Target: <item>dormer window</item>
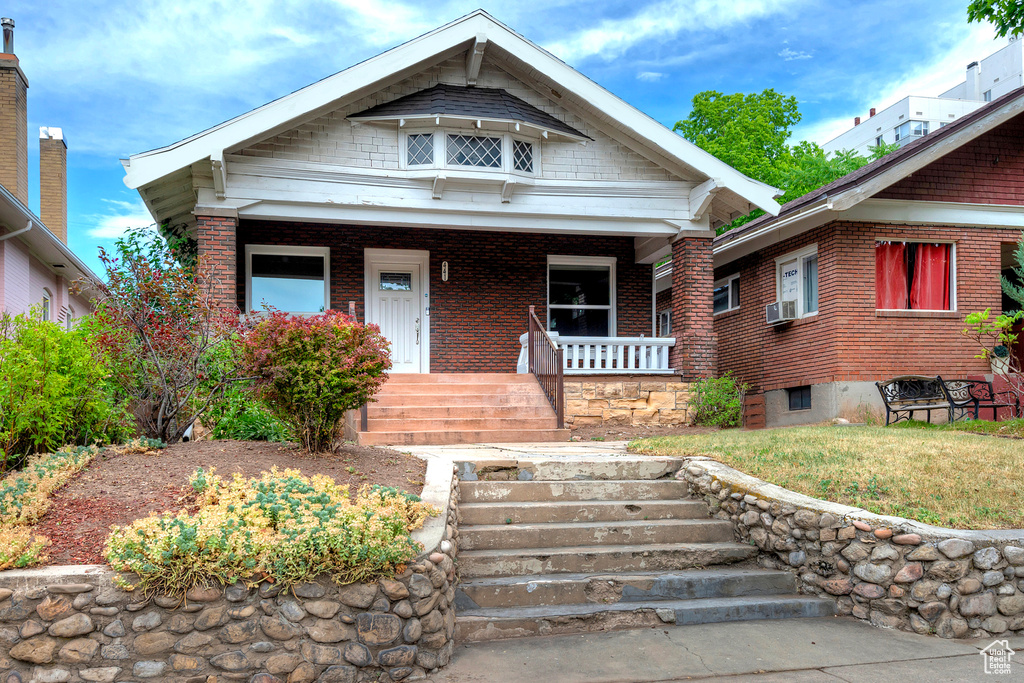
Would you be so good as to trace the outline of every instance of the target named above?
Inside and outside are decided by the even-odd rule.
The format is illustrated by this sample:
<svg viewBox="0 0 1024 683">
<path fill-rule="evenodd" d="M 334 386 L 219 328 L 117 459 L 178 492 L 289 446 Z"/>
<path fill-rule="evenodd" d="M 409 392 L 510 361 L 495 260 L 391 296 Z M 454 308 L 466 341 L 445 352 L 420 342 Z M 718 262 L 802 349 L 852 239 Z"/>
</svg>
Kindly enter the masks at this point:
<svg viewBox="0 0 1024 683">
<path fill-rule="evenodd" d="M 464 166 L 502 169 L 502 137 L 464 135 L 447 133 L 446 138 L 446 161 L 449 166 Z"/>
<path fill-rule="evenodd" d="M 477 171 L 492 171 L 525 175 L 534 175 L 538 173 L 537 141 L 524 139 L 515 133 L 470 132 L 466 130 L 438 128 L 432 131 L 415 129 L 404 133 L 404 168 L 411 170 L 440 169 L 451 169 Z"/>
<path fill-rule="evenodd" d="M 533 173 L 533 144 L 520 140 L 513 140 L 513 167 L 515 170 L 527 173 Z"/>
<path fill-rule="evenodd" d="M 407 160 L 408 166 L 433 166 L 433 135 L 428 133 L 426 134 L 412 134 L 407 137 Z"/>
</svg>

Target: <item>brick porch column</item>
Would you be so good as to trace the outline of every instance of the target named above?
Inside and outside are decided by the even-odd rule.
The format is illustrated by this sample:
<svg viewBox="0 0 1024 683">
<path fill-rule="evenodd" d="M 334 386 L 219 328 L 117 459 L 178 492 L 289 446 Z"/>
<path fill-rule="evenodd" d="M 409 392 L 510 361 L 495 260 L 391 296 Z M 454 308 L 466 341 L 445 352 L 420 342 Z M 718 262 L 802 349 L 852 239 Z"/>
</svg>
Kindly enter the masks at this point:
<svg viewBox="0 0 1024 683">
<path fill-rule="evenodd" d="M 688 381 L 711 376 L 714 370 L 716 342 L 713 327 L 713 309 L 712 296 L 713 284 L 712 237 L 681 237 L 672 244 L 672 335 L 676 340 L 676 345 L 671 349 L 670 360 L 671 366 L 679 372 L 684 380 Z"/>
<path fill-rule="evenodd" d="M 201 264 L 208 268 L 211 275 L 216 281 L 214 285 L 214 298 L 217 304 L 229 308 L 237 308 L 237 265 L 236 236 L 238 224 L 238 217 L 196 215 L 197 229 L 198 255 Z"/>
</svg>

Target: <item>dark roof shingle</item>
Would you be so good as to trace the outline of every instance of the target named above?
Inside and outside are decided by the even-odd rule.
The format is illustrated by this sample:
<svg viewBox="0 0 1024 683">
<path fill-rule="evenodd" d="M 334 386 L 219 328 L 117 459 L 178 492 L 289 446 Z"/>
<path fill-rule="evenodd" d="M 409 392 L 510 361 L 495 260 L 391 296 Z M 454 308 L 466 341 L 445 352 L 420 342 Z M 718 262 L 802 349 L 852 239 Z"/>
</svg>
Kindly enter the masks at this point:
<svg viewBox="0 0 1024 683">
<path fill-rule="evenodd" d="M 585 139 L 591 139 L 586 135 L 549 114 L 512 95 L 503 89 L 457 86 L 445 84 L 439 84 L 432 87 L 370 108 L 348 116 L 352 119 L 432 115 L 445 115 L 504 120 L 523 123 Z"/>
</svg>

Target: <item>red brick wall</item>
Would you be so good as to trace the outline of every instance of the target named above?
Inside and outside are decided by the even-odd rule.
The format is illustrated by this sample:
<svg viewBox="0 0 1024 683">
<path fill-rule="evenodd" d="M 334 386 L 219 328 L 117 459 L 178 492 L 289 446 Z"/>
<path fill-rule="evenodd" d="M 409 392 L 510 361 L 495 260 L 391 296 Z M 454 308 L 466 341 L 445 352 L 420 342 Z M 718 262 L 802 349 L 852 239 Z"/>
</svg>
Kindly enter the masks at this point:
<svg viewBox="0 0 1024 683">
<path fill-rule="evenodd" d="M 347 310 L 348 301 L 356 301 L 358 319 L 364 319 L 364 248 L 384 248 L 430 250 L 430 309 L 431 371 L 437 372 L 515 371 L 519 350 L 519 335 L 525 332 L 528 306 L 534 304 L 542 321 L 546 316 L 547 255 L 613 256 L 617 258 L 617 333 L 622 336 L 650 335 L 652 276 L 651 265 L 634 263 L 634 244 L 631 237 L 551 236 L 470 231 L 243 221 L 238 231 L 236 299 L 240 308 L 244 306 L 244 249 L 246 244 L 298 245 L 331 247 L 331 307 Z M 449 281 L 441 282 L 441 262 L 449 262 Z"/>
<path fill-rule="evenodd" d="M 671 352 L 671 366 L 679 371 L 685 381 L 713 375 L 715 361 L 715 333 L 712 320 L 712 289 L 713 279 L 711 238 L 686 237 L 673 242 L 672 253 L 672 335 L 677 341 Z"/>
<path fill-rule="evenodd" d="M 958 376 L 988 372 L 987 364 L 973 357 L 977 352 L 960 333 L 966 313 L 990 307 L 1000 309 L 1000 243 L 1014 241 L 1020 234 L 1013 230 L 941 227 L 890 226 L 848 222 L 834 222 L 765 249 L 716 270 L 716 279 L 740 272 L 741 309 L 715 316 L 714 328 L 718 338 L 717 372 L 731 370 L 759 391 L 835 381 L 873 381 L 901 374 L 916 373 Z M 874 250 L 876 239 L 949 240 L 956 242 L 956 312 L 894 314 L 875 311 Z M 765 324 L 764 307 L 775 300 L 775 258 L 817 242 L 819 258 L 819 315 L 773 328 Z"/>
<path fill-rule="evenodd" d="M 1017 205 L 1024 204 L 1024 148 L 1020 143 L 1024 136 L 1024 117 L 1018 116 L 934 162 L 911 176 L 898 182 L 874 196 L 879 198 Z"/>
<path fill-rule="evenodd" d="M 198 253 L 201 266 L 207 269 L 210 276 L 215 279 L 214 295 L 216 300 L 224 306 L 235 306 L 236 260 L 236 234 L 237 218 L 197 216 L 197 224 L 196 233 L 198 245 Z"/>
</svg>

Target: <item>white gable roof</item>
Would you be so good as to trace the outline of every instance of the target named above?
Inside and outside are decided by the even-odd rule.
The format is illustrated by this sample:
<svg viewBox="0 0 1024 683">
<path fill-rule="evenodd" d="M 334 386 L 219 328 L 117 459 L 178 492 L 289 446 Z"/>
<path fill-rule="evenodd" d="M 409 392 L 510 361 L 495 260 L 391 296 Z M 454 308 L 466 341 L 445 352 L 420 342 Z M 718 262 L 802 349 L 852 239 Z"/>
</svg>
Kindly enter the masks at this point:
<svg viewBox="0 0 1024 683">
<path fill-rule="evenodd" d="M 695 179 L 713 181 L 713 186 L 729 191 L 748 203 L 775 215 L 779 209 L 774 188 L 745 176 L 625 102 L 538 46 L 514 32 L 481 9 L 440 28 L 252 111 L 166 147 L 134 155 L 124 163 L 126 174 L 124 181 L 129 188 L 137 189 L 181 170 L 200 160 L 235 151 L 338 107 L 339 101 L 372 93 L 388 83 L 413 74 L 438 61 L 464 52 L 479 38 L 500 47 L 618 124 L 623 131 L 670 160 L 693 172 Z"/>
</svg>

